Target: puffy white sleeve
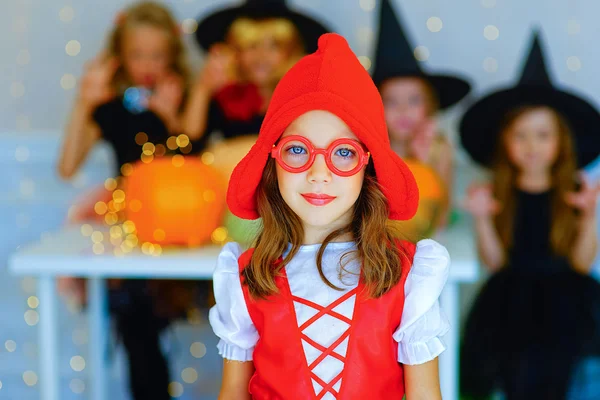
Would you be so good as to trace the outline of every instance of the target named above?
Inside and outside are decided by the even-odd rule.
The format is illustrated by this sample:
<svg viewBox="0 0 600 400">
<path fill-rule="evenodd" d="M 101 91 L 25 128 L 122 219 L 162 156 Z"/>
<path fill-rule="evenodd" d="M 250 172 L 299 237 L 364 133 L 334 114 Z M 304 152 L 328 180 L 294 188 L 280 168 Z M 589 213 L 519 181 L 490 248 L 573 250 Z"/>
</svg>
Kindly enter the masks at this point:
<svg viewBox="0 0 600 400">
<path fill-rule="evenodd" d="M 259 338 L 258 333 L 250 317 L 242 290 L 238 264 L 238 259 L 242 252 L 240 245 L 236 243 L 228 243 L 223 248 L 218 256 L 217 265 L 213 275 L 213 282 L 216 305 L 209 310 L 209 321 L 214 332 L 220 339 L 217 347 L 221 356 L 226 359 L 238 361 L 251 361 L 254 348 Z"/>
<path fill-rule="evenodd" d="M 405 283 L 405 300 L 402 319 L 399 327 L 393 335 L 394 340 L 398 341 L 398 361 L 407 365 L 421 364 L 432 360 L 439 356 L 446 348 L 441 338 L 450 330 L 449 320 L 440 307 L 439 297 L 449 275 L 450 258 L 446 248 L 433 240 L 427 239 L 418 242 L 413 260 L 413 264 Z"/>
</svg>

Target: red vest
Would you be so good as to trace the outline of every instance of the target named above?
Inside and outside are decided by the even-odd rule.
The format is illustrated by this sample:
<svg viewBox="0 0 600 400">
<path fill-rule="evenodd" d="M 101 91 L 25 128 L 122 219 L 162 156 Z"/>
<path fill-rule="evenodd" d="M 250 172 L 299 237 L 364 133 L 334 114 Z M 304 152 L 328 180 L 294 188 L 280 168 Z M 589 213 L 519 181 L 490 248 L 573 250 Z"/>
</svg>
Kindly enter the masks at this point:
<svg viewBox="0 0 600 400">
<path fill-rule="evenodd" d="M 403 367 L 397 361 L 398 343 L 391 337 L 400 324 L 404 303 L 404 285 L 413 260 L 416 245 L 403 241 L 403 246 L 410 259 L 403 257 L 402 274 L 400 282 L 386 294 L 377 299 L 369 298 L 362 283 L 328 306 L 323 307 L 303 299 L 292 296 L 285 272 L 275 280 L 280 293 L 267 299 L 255 300 L 250 297 L 247 285 L 242 285 L 245 299 L 250 316 L 260 336 L 253 353 L 255 372 L 249 383 L 249 391 L 254 400 L 319 400 L 329 391 L 337 400 L 356 399 L 383 400 L 402 399 L 404 395 Z M 304 335 L 302 331 L 316 320 L 326 314 L 344 320 L 350 325 L 348 329 L 330 348 L 325 348 Z M 336 358 L 344 363 L 343 371 L 330 382 L 324 382 L 311 371 L 328 355 Z M 294 309 L 294 300 L 320 310 L 299 328 Z M 352 321 L 331 310 L 356 293 L 356 297 Z M 306 341 L 323 352 L 311 365 L 307 364 L 301 340 Z M 238 262 L 241 271 L 250 262 L 253 248 L 240 255 Z M 332 351 L 349 336 L 349 341 L 345 358 Z M 323 390 L 315 394 L 311 379 L 319 383 Z M 338 393 L 333 387 L 341 378 L 342 382 Z"/>
</svg>

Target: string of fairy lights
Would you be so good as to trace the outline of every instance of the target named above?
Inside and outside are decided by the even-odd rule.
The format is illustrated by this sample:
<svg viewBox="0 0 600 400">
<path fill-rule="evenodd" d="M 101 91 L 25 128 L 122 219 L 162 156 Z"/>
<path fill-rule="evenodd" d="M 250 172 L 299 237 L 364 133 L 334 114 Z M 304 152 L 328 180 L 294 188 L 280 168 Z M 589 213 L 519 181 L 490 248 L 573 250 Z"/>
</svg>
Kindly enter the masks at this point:
<svg viewBox="0 0 600 400">
<path fill-rule="evenodd" d="M 81 234 L 91 241 L 93 254 L 101 255 L 125 256 L 136 251 L 153 257 L 160 257 L 164 250 L 160 244 L 147 242 L 139 243 L 134 222 L 122 219 L 120 213 L 127 206 L 133 209 L 140 206 L 133 200 L 129 202 L 117 178 L 107 178 L 104 183 L 104 188 L 112 193 L 109 202 L 99 201 L 94 206 L 94 212 L 104 220 L 103 228 L 86 223 L 80 226 Z M 17 8 L 17 12 L 12 22 L 12 28 L 18 48 L 14 59 L 16 66 L 9 92 L 16 105 L 15 126 L 18 131 L 30 131 L 32 118 L 27 107 L 27 71 L 32 62 L 41 58 L 40 54 L 32 54 L 29 44 L 29 28 L 32 4 L 23 0 Z M 141 150 L 140 162 L 149 163 L 175 149 L 184 154 L 191 152 L 190 139 L 184 135 L 170 137 L 165 144 L 151 143 L 144 132 L 139 132 L 135 139 Z M 72 28 L 78 20 L 78 12 L 71 1 L 67 0 L 54 17 L 59 20 L 70 38 L 64 42 L 64 54 L 67 59 L 81 57 L 83 43 L 77 37 L 77 29 Z M 35 295 L 35 279 L 28 277 L 21 280 L 21 287 L 26 296 L 27 309 L 23 316 L 26 326 L 35 327 L 39 321 L 39 300 Z M 199 380 L 198 371 L 192 367 L 185 367 L 180 373 L 180 379 L 174 380 L 169 386 L 169 394 L 175 398 L 183 396 L 185 388 L 182 383 L 192 385 Z M 15 354 L 20 346 L 27 357 L 34 359 L 37 355 L 37 345 L 29 342 L 17 343 L 17 337 L 6 339 L 3 344 L 6 352 Z M 375 38 L 375 30 L 368 26 L 360 26 L 355 29 L 355 40 L 362 49 L 370 48 Z M 65 92 L 74 91 L 77 86 L 79 72 L 67 71 L 54 79 Z M 501 37 L 500 27 L 490 21 L 483 21 L 481 34 L 490 44 L 498 41 Z M 77 326 L 70 335 L 73 343 L 77 348 L 87 345 L 89 340 L 86 326 Z M 19 185 L 20 198 L 29 199 L 35 195 L 35 181 L 24 176 Z M 423 22 L 430 33 L 439 33 L 444 31 L 444 20 L 438 15 L 432 15 Z M 69 359 L 70 368 L 77 373 L 83 373 L 86 368 L 86 359 L 80 354 L 72 354 Z M 581 23 L 572 15 L 566 22 L 566 32 L 571 43 L 573 37 L 581 33 Z M 27 145 L 17 145 L 14 154 L 15 161 L 22 164 L 31 161 L 31 153 Z M 487 56 L 481 61 L 484 72 L 495 74 L 500 67 L 497 57 Z M 202 359 L 208 351 L 203 342 L 192 342 L 188 351 L 194 359 Z M 431 57 L 430 49 L 423 43 L 418 43 L 414 49 L 414 57 L 423 63 Z M 214 244 L 222 244 L 229 240 L 227 229 L 219 226 L 212 232 L 211 239 Z M 75 394 L 85 393 L 86 387 L 82 374 L 69 381 L 69 388 Z M 565 59 L 568 71 L 577 72 L 583 67 L 579 55 L 571 54 Z M 191 17 L 181 20 L 181 31 L 187 35 L 193 35 L 197 28 L 197 21 Z M 33 370 L 22 371 L 22 380 L 25 385 L 35 387 L 38 382 L 38 374 Z M 369 13 L 376 12 L 377 0 L 355 0 L 362 11 Z M 189 312 L 187 320 L 191 325 L 199 325 L 203 322 L 200 309 L 194 308 Z M 32 219 L 25 213 L 17 213 L 15 225 L 24 229 L 30 225 Z M 497 0 L 480 0 L 480 6 L 491 11 L 497 6 Z M 214 154 L 205 151 L 201 156 L 203 164 L 210 165 L 214 162 Z M 362 55 L 358 59 L 368 71 L 373 66 L 370 56 Z M 80 173 L 73 182 L 73 187 L 80 188 L 86 185 L 86 178 Z M 174 166 L 182 166 L 186 160 L 183 155 L 175 155 L 170 157 Z M 121 174 L 125 177 L 131 174 L 133 167 L 130 163 L 121 167 Z M 164 238 L 164 231 L 157 229 L 154 233 L 154 239 L 159 242 Z M 66 304 L 71 313 L 79 312 L 78 306 L 72 302 Z M 9 390 L 6 383 L 0 380 L 0 392 Z M 86 60 L 78 60 L 79 68 Z M 211 197 L 211 193 L 205 193 L 205 199 Z M 574 5 L 569 12 L 576 14 Z M 183 0 L 187 3 L 195 0 Z"/>
</svg>

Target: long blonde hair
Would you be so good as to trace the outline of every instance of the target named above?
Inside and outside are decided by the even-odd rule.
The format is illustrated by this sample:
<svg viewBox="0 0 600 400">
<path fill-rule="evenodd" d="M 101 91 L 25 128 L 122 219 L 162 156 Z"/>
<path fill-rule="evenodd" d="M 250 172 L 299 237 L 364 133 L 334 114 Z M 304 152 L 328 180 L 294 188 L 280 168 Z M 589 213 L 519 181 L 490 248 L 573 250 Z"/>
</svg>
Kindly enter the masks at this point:
<svg viewBox="0 0 600 400">
<path fill-rule="evenodd" d="M 122 47 L 124 32 L 128 29 L 141 25 L 148 25 L 164 31 L 168 36 L 170 44 L 172 62 L 170 66 L 171 70 L 182 78 L 186 84 L 189 77 L 189 73 L 184 45 L 181 36 L 179 26 L 175 19 L 167 8 L 158 3 L 149 1 L 135 3 L 135 4 L 120 13 L 118 16 L 113 29 L 109 35 L 107 46 L 107 56 L 119 58 L 122 56 Z M 112 84 L 118 93 L 122 93 L 131 83 L 123 66 L 120 66 L 114 76 Z"/>
<path fill-rule="evenodd" d="M 361 277 L 369 291 L 369 296 L 377 298 L 386 293 L 400 281 L 402 274 L 402 264 L 409 258 L 406 249 L 396 247 L 400 236 L 398 229 L 388 218 L 389 209 L 387 201 L 377 181 L 373 165 L 371 161 L 366 169 L 361 193 L 354 206 L 352 220 L 349 225 L 331 232 L 322 243 L 317 255 L 317 268 L 322 279 L 328 286 L 339 290 L 325 276 L 322 269 L 322 259 L 326 246 L 340 236 L 351 233 L 358 250 L 344 254 L 341 261 L 342 269 L 350 260 L 357 259 L 362 263 Z M 275 159 L 269 158 L 257 191 L 257 202 L 259 214 L 262 219 L 262 227 L 254 244 L 254 250 L 250 263 L 243 271 L 244 283 L 248 285 L 250 294 L 256 298 L 264 298 L 278 291 L 275 280 L 281 270 L 298 252 L 303 239 L 303 227 L 300 219 L 285 202 L 280 193 L 277 181 Z M 293 246 L 281 264 L 275 263 L 282 256 L 289 243 Z"/>
<path fill-rule="evenodd" d="M 552 249 L 557 255 L 568 257 L 577 232 L 575 210 L 565 202 L 564 197 L 566 193 L 575 190 L 575 181 L 576 163 L 571 132 L 564 118 L 552 108 L 548 108 L 554 116 L 559 135 L 559 153 L 551 169 L 551 181 L 553 185 L 550 240 Z M 515 121 L 521 116 L 535 109 L 539 109 L 544 106 L 526 106 L 514 110 L 507 115 L 502 125 L 493 168 L 493 190 L 495 198 L 501 203 L 502 209 L 495 218 L 495 225 L 506 252 L 513 247 L 513 235 L 516 206 L 515 186 L 518 178 L 518 171 L 516 167 L 510 160 L 506 144 L 508 132 Z"/>
</svg>

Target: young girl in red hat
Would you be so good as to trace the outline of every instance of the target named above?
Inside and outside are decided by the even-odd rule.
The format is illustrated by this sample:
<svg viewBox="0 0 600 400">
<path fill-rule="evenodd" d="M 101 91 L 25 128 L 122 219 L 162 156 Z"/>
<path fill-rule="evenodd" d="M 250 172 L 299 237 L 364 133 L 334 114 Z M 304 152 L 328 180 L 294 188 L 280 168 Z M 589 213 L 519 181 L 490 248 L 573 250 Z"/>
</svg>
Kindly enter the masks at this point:
<svg viewBox="0 0 600 400">
<path fill-rule="evenodd" d="M 381 99 L 373 82 L 341 36 L 327 33 L 320 38 L 318 51 L 300 60 L 282 79 L 274 93 L 256 144 L 232 173 L 227 202 L 234 215 L 248 219 L 262 218 L 262 227 L 251 250 L 243 252 L 237 243 L 226 244 L 219 256 L 214 276 L 216 306 L 210 310 L 210 322 L 219 339 L 218 350 L 225 359 L 220 399 L 363 399 L 440 398 L 437 357 L 445 348 L 441 338 L 448 331 L 448 322 L 437 301 L 448 275 L 450 259 L 445 247 L 429 239 L 414 244 L 400 239 L 393 221 L 411 219 L 418 205 L 418 190 L 413 176 L 403 161 L 390 148 Z"/>
</svg>

